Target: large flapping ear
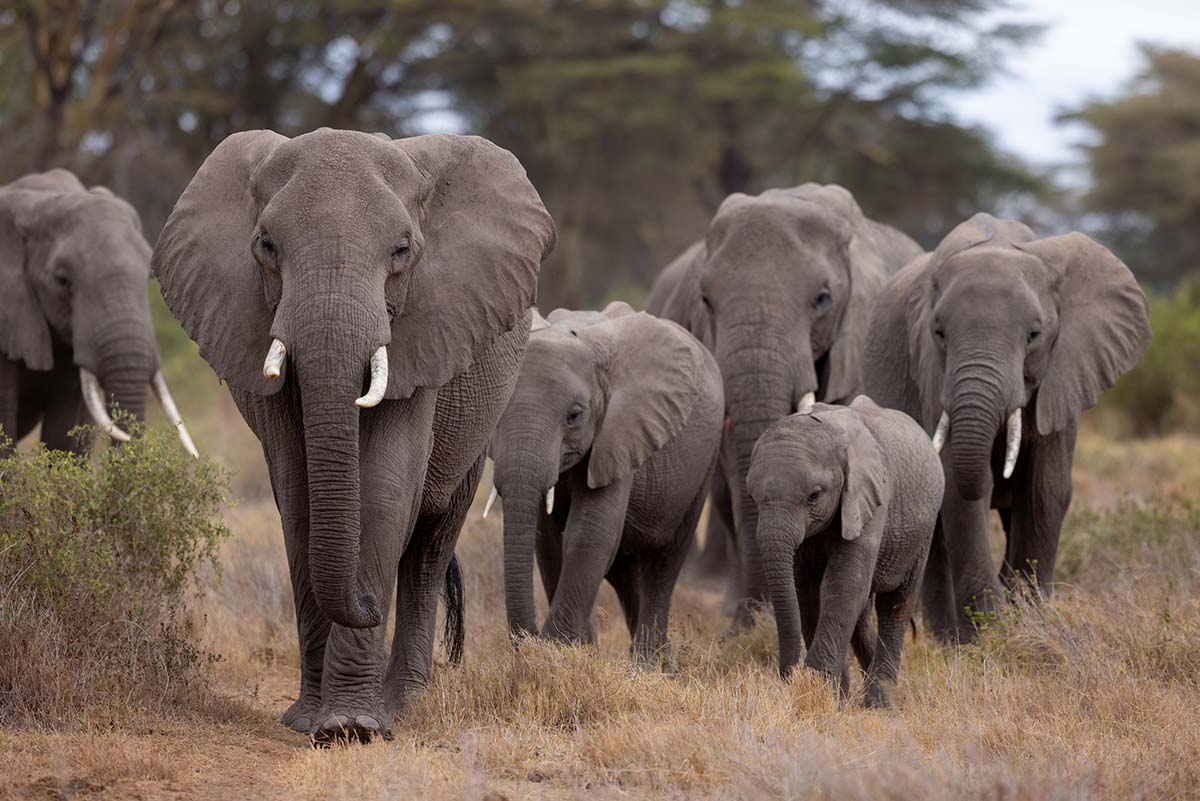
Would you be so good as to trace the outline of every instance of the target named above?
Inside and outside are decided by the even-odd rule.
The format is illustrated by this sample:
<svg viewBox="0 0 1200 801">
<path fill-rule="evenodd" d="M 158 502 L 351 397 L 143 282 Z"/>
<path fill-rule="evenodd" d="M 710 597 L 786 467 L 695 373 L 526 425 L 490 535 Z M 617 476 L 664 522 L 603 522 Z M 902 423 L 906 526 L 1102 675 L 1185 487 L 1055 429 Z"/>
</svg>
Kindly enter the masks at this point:
<svg viewBox="0 0 1200 801">
<path fill-rule="evenodd" d="M 706 355 L 701 344 L 677 324 L 641 312 L 583 328 L 578 337 L 595 348 L 607 377 L 607 409 L 592 445 L 588 471 L 588 486 L 594 488 L 606 486 L 633 473 L 655 452 L 672 440 L 684 427 L 695 405 L 702 383 Z"/>
<path fill-rule="evenodd" d="M 511 153 L 478 136 L 430 135 L 397 140 L 393 144 L 410 158 L 425 180 L 418 223 L 425 242 L 420 260 L 415 267 L 402 313 L 392 323 L 392 343 L 405 354 L 390 370 L 386 398 L 408 398 L 417 387 L 439 387 L 470 366 L 476 355 L 522 320 L 534 301 L 541 263 L 555 245 L 555 225 L 519 162 Z"/>
<path fill-rule="evenodd" d="M 1148 303 L 1130 270 L 1110 251 L 1082 233 L 1074 232 L 1017 245 L 1019 249 L 1036 256 L 1056 275 L 1056 292 L 1059 304 L 1059 330 L 1049 355 L 1046 374 L 1038 391 L 1036 418 L 1039 433 L 1045 435 L 1065 428 L 1123 374 L 1134 367 L 1148 348 L 1151 336 Z"/>
<path fill-rule="evenodd" d="M 221 379 L 239 389 L 267 395 L 277 392 L 284 382 L 267 380 L 262 374 L 263 360 L 271 343 L 272 314 L 265 298 L 261 272 L 251 253 L 251 241 L 257 221 L 257 205 L 251 193 L 251 177 L 258 166 L 287 138 L 268 130 L 235 133 L 224 140 L 206 159 L 176 204 L 159 237 L 152 258 L 152 267 L 168 307 L 199 347 L 199 352 Z"/>
<path fill-rule="evenodd" d="M 844 467 L 845 481 L 841 502 L 841 532 L 844 540 L 854 540 L 873 526 L 880 526 L 884 523 L 891 492 L 891 481 L 881 448 L 854 409 L 839 409 L 822 415 L 821 420 L 842 427 L 847 437 L 847 461 Z"/>
<path fill-rule="evenodd" d="M 53 366 L 53 350 L 50 329 L 27 273 L 29 254 L 27 246 L 30 237 L 36 236 L 39 219 L 39 206 L 63 194 L 85 191 L 84 187 L 72 173 L 61 168 L 46 172 L 30 174 L 0 188 L 0 310 L 0 353 L 10 359 L 23 362 L 31 370 L 50 370 Z"/>
<path fill-rule="evenodd" d="M 663 270 L 656 282 L 647 301 L 646 311 L 663 319 L 669 319 L 681 325 L 711 350 L 715 347 L 711 318 L 702 298 L 700 287 L 701 270 L 707 258 L 707 248 L 704 239 L 692 244 Z"/>
</svg>

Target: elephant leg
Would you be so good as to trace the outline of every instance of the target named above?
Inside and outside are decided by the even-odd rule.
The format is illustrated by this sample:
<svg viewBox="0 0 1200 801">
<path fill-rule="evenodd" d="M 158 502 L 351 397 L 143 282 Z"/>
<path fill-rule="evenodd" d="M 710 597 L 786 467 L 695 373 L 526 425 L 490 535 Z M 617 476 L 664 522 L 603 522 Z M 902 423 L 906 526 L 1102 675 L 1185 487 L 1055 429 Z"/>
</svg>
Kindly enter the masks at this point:
<svg viewBox="0 0 1200 801">
<path fill-rule="evenodd" d="M 397 715 L 410 708 L 431 678 L 439 594 L 462 527 L 469 510 L 485 466 L 485 456 L 481 455 L 450 498 L 449 509 L 439 514 L 421 516 L 399 566 L 397 611 L 391 658 L 385 681 L 385 698 L 388 711 Z"/>
<path fill-rule="evenodd" d="M 868 600 L 875 556 L 865 548 L 846 544 L 829 557 L 820 586 L 820 611 L 815 632 L 805 660 L 806 666 L 825 676 L 836 687 L 840 700 L 846 701 L 850 693 L 848 663 L 848 657 L 852 636 Z"/>
<path fill-rule="evenodd" d="M 0 459 L 11 454 L 20 435 L 18 416 L 18 410 L 20 391 L 21 364 L 0 354 Z"/>
<path fill-rule="evenodd" d="M 731 575 L 736 566 L 736 558 L 734 554 L 732 497 L 723 471 L 718 469 L 713 471 L 711 481 L 709 509 L 703 546 L 698 552 L 695 562 L 697 575 L 707 578 L 716 578 Z"/>
<path fill-rule="evenodd" d="M 981 500 L 967 501 L 956 494 L 952 477 L 948 475 L 946 482 L 947 489 L 941 511 L 941 532 L 950 572 L 953 578 L 953 629 L 944 630 L 935 624 L 934 632 L 942 642 L 966 642 L 973 638 L 981 617 L 985 619 L 999 612 L 1002 603 L 1003 593 L 992 556 L 988 538 L 989 490 Z M 934 556 L 931 551 L 930 564 L 934 564 Z"/>
<path fill-rule="evenodd" d="M 634 650 L 638 658 L 644 662 L 661 666 L 671 666 L 672 656 L 668 635 L 670 606 L 675 586 L 691 548 L 691 541 L 699 511 L 695 515 L 689 514 L 680 526 L 677 538 L 664 550 L 644 556 L 641 577 L 641 595 L 645 609 L 639 622 Z"/>
<path fill-rule="evenodd" d="M 851 640 L 851 649 L 861 669 L 866 673 L 874 661 L 877 645 L 877 634 L 871 620 L 872 602 L 870 597 L 857 621 Z"/>
<path fill-rule="evenodd" d="M 292 587 L 300 657 L 300 688 L 298 698 L 283 714 L 281 722 L 294 730 L 307 733 L 312 729 L 321 707 L 322 672 L 331 622 L 318 605 L 311 584 L 307 558 L 309 521 L 308 491 L 302 443 L 302 432 L 297 420 L 286 412 L 288 390 L 284 390 L 279 396 L 265 397 L 232 391 L 232 397 L 247 423 L 263 445 L 276 505 L 280 515 Z"/>
<path fill-rule="evenodd" d="M 613 588 L 620 604 L 631 639 L 631 651 L 635 641 L 641 615 L 640 580 L 641 564 L 636 556 L 617 554 L 605 578 Z"/>
<path fill-rule="evenodd" d="M 904 639 L 912 613 L 913 600 L 916 589 L 918 570 L 913 575 L 899 590 L 878 594 L 875 605 L 878 627 L 877 646 L 865 680 L 864 704 L 869 707 L 895 708 L 895 691 Z"/>
<path fill-rule="evenodd" d="M 1005 583 L 1010 587 L 1016 587 L 1018 576 L 1035 585 L 1042 598 L 1051 595 L 1057 551 L 1062 525 L 1073 497 L 1071 476 L 1077 429 L 1072 425 L 1067 429 L 1033 441 L 1025 449 L 1012 500 L 1012 529 L 1003 572 Z"/>
<path fill-rule="evenodd" d="M 591 614 L 600 585 L 616 557 L 624 524 L 633 478 L 625 478 L 603 488 L 588 489 L 584 470 L 572 476 L 571 506 L 563 536 L 563 565 L 554 599 L 551 604 L 542 633 L 549 638 L 564 642 L 591 641 Z"/>
<path fill-rule="evenodd" d="M 54 388 L 43 418 L 41 437 L 43 443 L 48 449 L 65 451 L 77 454 L 86 454 L 91 446 L 90 437 L 76 438 L 69 435 L 73 429 L 89 420 L 79 383 L 78 371 L 73 371 L 63 374 L 56 370 L 53 380 Z"/>
<path fill-rule="evenodd" d="M 375 595 L 382 609 L 390 609 L 402 552 L 407 556 L 419 554 L 427 545 L 414 534 L 430 452 L 434 393 L 425 393 L 406 402 L 393 401 L 360 413 L 360 586 Z M 364 740 L 390 735 L 390 717 L 384 697 L 384 671 L 386 658 L 385 619 L 379 626 L 357 629 L 333 624 L 328 640 L 322 678 L 322 710 L 311 734 L 318 743 L 341 738 Z M 406 594 L 398 602 L 397 628 L 404 629 L 412 619 L 409 608 L 414 599 Z M 429 637 L 432 641 L 433 621 L 429 621 Z M 453 542 L 444 559 L 448 561 Z M 436 590 L 431 603 L 436 603 Z"/>
<path fill-rule="evenodd" d="M 921 585 L 921 605 L 925 622 L 939 641 L 944 643 L 956 641 L 957 636 L 957 622 L 958 616 L 951 563 L 943 527 L 941 514 L 938 514 Z"/>
</svg>

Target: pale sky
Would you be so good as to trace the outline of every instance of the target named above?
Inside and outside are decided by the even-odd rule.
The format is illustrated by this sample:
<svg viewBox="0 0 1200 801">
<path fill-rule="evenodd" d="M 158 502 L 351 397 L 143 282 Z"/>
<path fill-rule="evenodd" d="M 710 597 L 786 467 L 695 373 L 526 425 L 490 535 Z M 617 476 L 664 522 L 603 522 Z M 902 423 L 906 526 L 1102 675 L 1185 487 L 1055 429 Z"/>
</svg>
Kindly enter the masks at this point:
<svg viewBox="0 0 1200 801">
<path fill-rule="evenodd" d="M 1010 61 L 1009 75 L 1001 77 L 985 88 L 957 96 L 949 102 L 962 121 L 981 124 L 995 132 L 999 146 L 1035 164 L 1049 166 L 1079 161 L 1080 153 L 1071 146 L 1085 139 L 1086 129 L 1055 125 L 1054 118 L 1059 109 L 1076 106 L 1090 97 L 1113 97 L 1143 66 L 1136 45 L 1143 41 L 1187 48 L 1200 54 L 1200 0 L 1014 0 L 1013 8 L 1002 17 L 1045 23 L 1048 27 L 1041 39 Z"/>
</svg>

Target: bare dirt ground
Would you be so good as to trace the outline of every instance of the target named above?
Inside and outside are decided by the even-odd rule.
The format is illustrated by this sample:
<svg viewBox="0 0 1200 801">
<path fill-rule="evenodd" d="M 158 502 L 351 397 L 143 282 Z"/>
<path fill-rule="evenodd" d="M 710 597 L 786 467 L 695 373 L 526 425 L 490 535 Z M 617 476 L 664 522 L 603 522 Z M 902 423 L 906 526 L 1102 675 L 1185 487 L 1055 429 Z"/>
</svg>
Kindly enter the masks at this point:
<svg viewBox="0 0 1200 801">
<path fill-rule="evenodd" d="M 1200 441 L 1183 437 L 1120 443 L 1092 433 L 1081 438 L 1076 474 L 1076 501 L 1064 540 L 1062 584 L 1050 604 L 1021 610 L 988 627 L 978 646 L 945 650 L 924 637 L 907 642 L 896 713 L 837 707 L 825 688 L 802 674 L 788 686 L 775 673 L 773 625 L 727 640 L 720 591 L 685 577 L 675 596 L 672 621 L 677 667 L 670 674 L 632 668 L 626 657 L 628 639 L 614 597 L 606 587 L 597 614 L 598 648 L 531 646 L 513 654 L 504 634 L 499 516 L 483 521 L 473 512 L 459 547 L 468 601 L 468 641 L 464 668 L 450 668 L 439 654 L 434 683 L 391 742 L 318 751 L 276 722 L 298 688 L 289 588 L 278 524 L 250 445 L 234 443 L 245 468 L 234 487 L 249 499 L 227 514 L 234 537 L 223 550 L 223 573 L 195 603 L 206 647 L 222 656 L 212 667 L 216 689 L 203 705 L 173 715 L 88 716 L 54 731 L 0 731 L 0 799 L 461 798 L 465 799 L 638 798 L 990 798 L 994 799 L 1187 798 L 1200 796 L 1200 541 L 1196 530 Z"/>
</svg>

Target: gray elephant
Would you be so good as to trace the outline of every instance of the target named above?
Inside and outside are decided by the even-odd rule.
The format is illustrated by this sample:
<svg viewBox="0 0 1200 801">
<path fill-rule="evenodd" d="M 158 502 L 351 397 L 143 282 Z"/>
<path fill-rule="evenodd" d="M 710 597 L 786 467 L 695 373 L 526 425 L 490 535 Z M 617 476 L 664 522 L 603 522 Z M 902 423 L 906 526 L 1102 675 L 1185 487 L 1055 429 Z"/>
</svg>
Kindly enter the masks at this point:
<svg viewBox="0 0 1200 801">
<path fill-rule="evenodd" d="M 284 530 L 299 630 L 301 677 L 299 698 L 284 715 L 283 722 L 318 739 L 386 735 L 390 716 L 405 709 L 430 677 L 439 584 L 449 569 L 456 541 L 484 464 L 484 449 L 514 385 L 527 339 L 538 272 L 555 239 L 553 223 L 514 156 L 481 138 L 447 135 L 391 140 L 384 136 L 323 129 L 291 139 L 267 130 L 233 134 L 213 151 L 182 194 L 159 239 L 152 261 L 168 304 L 230 391 L 240 411 L 262 444 Z M 384 626 L 394 587 L 398 593 L 393 644 L 387 659 Z"/>
<path fill-rule="evenodd" d="M 747 484 L 759 510 L 758 542 L 770 590 L 778 632 L 780 673 L 786 678 L 799 660 L 801 637 L 807 650 L 805 665 L 829 678 L 844 699 L 849 695 L 848 647 L 852 645 L 866 672 L 864 702 L 869 706 L 892 706 L 904 638 L 914 607 L 945 487 L 940 460 L 924 430 L 906 414 L 879 407 L 865 396 L 859 396 L 848 407 L 816 404 L 811 412 L 790 416 L 768 428 L 755 447 Z M 869 624 L 872 605 L 878 620 L 877 636 Z"/>
<path fill-rule="evenodd" d="M 88 444 L 67 434 L 90 418 L 114 440 L 125 441 L 129 436 L 108 416 L 109 399 L 139 420 L 144 418 L 147 386 L 152 388 L 190 454 L 198 455 L 161 374 L 148 303 L 150 254 L 136 210 L 103 187 L 86 188 L 71 172 L 60 169 L 26 176 L 0 188 L 0 428 L 12 441 L 25 437 L 40 421 L 42 442 L 51 449 L 82 452 Z"/>
<path fill-rule="evenodd" d="M 1050 592 L 1061 526 L 1071 499 L 1071 473 L 1078 415 L 1142 357 L 1151 337 L 1146 299 L 1128 268 L 1108 250 L 1079 232 L 1039 239 L 1025 225 L 980 213 L 953 230 L 933 253 L 919 258 L 894 277 L 877 304 L 869 330 L 866 352 L 867 393 L 882 405 L 904 411 L 923 424 L 941 451 L 948 486 L 925 575 L 922 602 L 925 620 L 943 642 L 971 638 L 976 614 L 997 611 L 1003 585 L 1024 574 L 1043 593 Z M 1006 537 L 1003 576 L 998 575 L 988 543 L 988 508 L 998 508 Z"/>
<path fill-rule="evenodd" d="M 538 633 L 532 581 L 535 554 L 550 606 L 541 634 L 560 641 L 592 641 L 590 615 L 602 580 L 607 579 L 618 595 L 631 635 L 633 656 L 646 660 L 668 659 L 667 624 L 672 591 L 690 545 L 717 453 L 723 409 L 722 385 L 713 356 L 679 325 L 613 303 L 604 313 L 555 311 L 551 321 L 532 334 L 517 385 L 492 439 L 495 491 L 503 499 L 505 595 L 509 628 L 514 637 Z"/>
<path fill-rule="evenodd" d="M 769 190 L 755 197 L 734 193 L 723 202 L 710 224 L 706 239 L 693 245 L 663 272 L 648 298 L 647 311 L 683 324 L 714 353 L 724 378 L 726 405 L 725 437 L 714 487 L 707 541 L 717 549 L 704 557 L 724 562 L 728 551 L 740 567 L 731 571 L 730 595 L 736 609 L 735 626 L 748 622 L 751 607 L 766 600 L 766 586 L 755 548 L 756 511 L 744 485 L 753 447 L 767 426 L 815 400 L 844 404 L 863 390 L 861 356 L 870 309 L 889 277 L 921 252 L 916 243 L 898 231 L 865 218 L 849 191 L 834 185 L 805 184 L 794 188 Z M 726 541 L 735 531 L 736 549 L 727 549 Z"/>
</svg>

